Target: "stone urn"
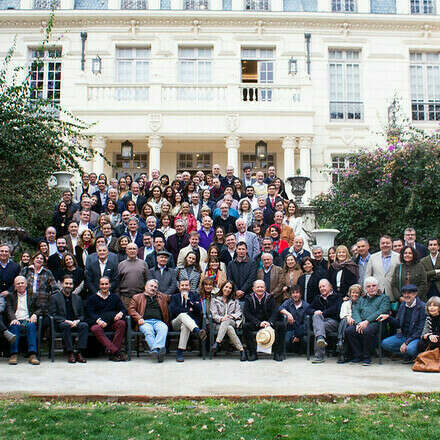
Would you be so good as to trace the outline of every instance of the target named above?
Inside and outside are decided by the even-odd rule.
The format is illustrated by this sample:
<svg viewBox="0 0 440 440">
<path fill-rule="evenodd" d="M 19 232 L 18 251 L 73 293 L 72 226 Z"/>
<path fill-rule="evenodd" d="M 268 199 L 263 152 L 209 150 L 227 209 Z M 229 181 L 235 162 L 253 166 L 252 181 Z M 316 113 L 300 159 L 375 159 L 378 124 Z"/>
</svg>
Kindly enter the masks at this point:
<svg viewBox="0 0 440 440">
<path fill-rule="evenodd" d="M 11 255 L 12 256 L 14 255 L 18 247 L 20 242 L 19 237 L 20 234 L 24 234 L 25 230 L 21 228 L 13 226 L 0 226 L 0 243 L 6 244 L 10 247 Z"/>
<path fill-rule="evenodd" d="M 326 256 L 330 247 L 334 246 L 334 242 L 336 237 L 340 232 L 339 230 L 335 229 L 314 229 L 312 233 L 316 241 L 316 245 L 320 246 L 323 250 Z"/>
<path fill-rule="evenodd" d="M 295 198 L 295 202 L 299 205 L 303 205 L 302 198 L 305 193 L 305 187 L 307 182 L 311 181 L 312 180 L 308 177 L 304 176 L 293 176 L 295 177 L 290 177 L 286 179 L 288 180 L 291 185 L 291 191 Z"/>
<path fill-rule="evenodd" d="M 54 172 L 53 174 L 56 179 L 57 183 L 56 182 L 56 187 L 61 190 L 70 190 L 71 188 L 70 183 L 71 179 L 74 175 L 70 173 L 65 171 Z"/>
</svg>

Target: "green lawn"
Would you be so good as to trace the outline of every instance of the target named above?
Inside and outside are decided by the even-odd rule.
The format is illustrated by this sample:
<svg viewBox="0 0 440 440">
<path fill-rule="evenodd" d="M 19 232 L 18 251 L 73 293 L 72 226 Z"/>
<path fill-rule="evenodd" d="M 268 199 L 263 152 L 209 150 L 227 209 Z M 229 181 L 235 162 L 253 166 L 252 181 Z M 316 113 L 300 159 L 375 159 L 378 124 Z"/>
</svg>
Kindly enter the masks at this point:
<svg viewBox="0 0 440 440">
<path fill-rule="evenodd" d="M 16 439 L 101 439 L 129 440 L 140 439 L 232 439 L 236 440 L 289 439 L 412 439 L 438 439 L 440 435 L 440 394 L 420 395 L 409 394 L 402 397 L 356 398 L 339 399 L 330 401 L 306 400 L 291 402 L 275 400 L 247 401 L 208 400 L 200 401 L 179 401 L 159 403 L 65 402 L 42 402 L 28 399 L 8 400 L 0 401 L 0 439 Z"/>
</svg>

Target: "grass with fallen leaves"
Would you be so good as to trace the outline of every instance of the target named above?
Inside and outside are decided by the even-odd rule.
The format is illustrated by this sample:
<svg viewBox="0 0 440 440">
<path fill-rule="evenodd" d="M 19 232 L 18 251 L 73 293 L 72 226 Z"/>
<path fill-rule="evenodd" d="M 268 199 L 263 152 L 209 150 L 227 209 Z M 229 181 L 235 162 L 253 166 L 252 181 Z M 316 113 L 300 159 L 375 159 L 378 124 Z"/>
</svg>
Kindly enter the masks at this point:
<svg viewBox="0 0 440 440">
<path fill-rule="evenodd" d="M 196 401 L 181 400 L 161 403 L 72 402 L 20 399 L 0 401 L 0 438 L 9 440 L 16 439 L 74 439 L 124 440 L 145 439 L 179 440 L 184 439 L 211 440 L 216 439 L 251 440 L 278 439 L 388 439 L 438 439 L 440 430 L 440 394 L 423 395 L 409 394 L 397 397 L 356 398 L 334 399 L 329 401 L 315 400 L 303 400 L 292 402 L 275 400 L 243 401 L 212 400 Z"/>
</svg>

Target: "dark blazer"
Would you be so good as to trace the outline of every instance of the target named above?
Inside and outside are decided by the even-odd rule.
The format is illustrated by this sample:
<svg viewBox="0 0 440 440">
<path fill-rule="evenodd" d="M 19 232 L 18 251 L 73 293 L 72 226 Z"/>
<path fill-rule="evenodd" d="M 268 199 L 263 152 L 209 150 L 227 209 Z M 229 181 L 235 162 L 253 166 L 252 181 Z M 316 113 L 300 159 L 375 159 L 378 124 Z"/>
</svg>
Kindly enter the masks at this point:
<svg viewBox="0 0 440 440">
<path fill-rule="evenodd" d="M 424 327 L 426 318 L 425 303 L 417 297 L 415 306 L 412 314 L 409 329 L 409 333 L 406 337 L 405 343 L 408 344 L 414 340 L 420 339 Z M 399 307 L 396 318 L 390 316 L 389 321 L 391 326 L 402 329 L 404 318 L 406 306 L 405 302 L 402 302 Z"/>
<path fill-rule="evenodd" d="M 238 178 L 237 177 L 233 175 L 230 181 L 229 180 L 227 176 L 224 176 L 220 179 L 221 185 L 224 189 L 225 187 L 226 186 L 233 186 L 233 181 Z"/>
<path fill-rule="evenodd" d="M 303 258 L 307 257 L 306 256 L 310 257 L 311 256 L 310 252 L 304 249 L 302 249 L 302 251 L 295 257 L 297 261 L 298 264 L 301 264 Z M 287 255 L 292 254 L 291 249 L 291 247 L 288 248 L 287 248 L 281 253 L 281 257 L 284 262 L 287 256 Z"/>
<path fill-rule="evenodd" d="M 175 262 L 177 261 L 178 255 L 181 249 L 189 245 L 189 234 L 185 233 L 184 234 L 182 240 L 181 246 L 178 246 L 177 241 L 177 234 L 174 234 L 169 237 L 166 241 L 166 245 L 165 246 L 168 251 L 172 254 Z"/>
<path fill-rule="evenodd" d="M 66 310 L 64 296 L 62 292 L 61 292 L 51 296 L 50 301 L 49 312 L 53 317 L 55 321 L 58 325 L 62 323 L 67 319 L 66 314 Z M 71 295 L 72 301 L 72 305 L 74 316 L 74 320 L 84 321 L 85 317 L 83 301 L 78 295 Z"/>
<path fill-rule="evenodd" d="M 94 210 L 99 213 L 103 213 L 104 212 L 106 203 L 108 199 L 108 196 L 106 192 L 106 194 L 105 200 L 103 205 L 101 201 L 100 191 L 99 190 L 91 194 L 97 196 L 97 202 L 95 206 L 94 205 Z"/>
<path fill-rule="evenodd" d="M 271 212 L 274 213 L 275 211 L 275 206 L 272 207 L 272 205 L 269 195 L 266 199 L 266 209 L 273 211 Z M 281 197 L 277 196 L 275 196 L 274 201 L 274 205 L 279 201 L 283 201 L 283 199 Z"/>
<path fill-rule="evenodd" d="M 309 280 L 307 287 L 307 298 L 304 298 L 305 286 L 306 275 L 304 274 L 299 277 L 298 282 L 302 290 L 304 300 L 308 302 L 309 304 L 312 303 L 314 298 L 320 295 L 319 286 L 319 281 L 325 277 L 323 273 L 318 270 L 313 272 Z"/>
<path fill-rule="evenodd" d="M 147 199 L 146 197 L 139 194 L 137 197 L 137 201 L 136 204 L 138 212 L 140 213 L 143 206 L 147 201 Z M 129 200 L 133 200 L 131 192 L 129 192 L 129 194 L 125 196 L 122 200 L 122 201 L 124 204 L 124 210 L 126 207 L 126 205 Z"/>
<path fill-rule="evenodd" d="M 219 260 L 222 262 L 227 266 L 229 262 L 233 259 L 230 254 L 229 251 L 226 246 L 220 251 L 219 256 Z M 236 254 L 234 251 L 234 259 L 236 255 Z"/>
<path fill-rule="evenodd" d="M 200 221 L 201 219 L 201 211 L 202 205 L 200 201 L 199 204 L 199 208 L 198 213 L 196 219 Z M 190 200 L 190 213 L 194 215 L 193 205 Z M 212 216 L 212 213 L 211 214 Z"/>
<path fill-rule="evenodd" d="M 145 261 L 150 269 L 155 268 L 157 264 L 157 254 L 155 249 L 153 252 L 148 255 L 145 259 Z M 166 266 L 169 268 L 175 268 L 175 264 L 173 256 L 172 255 L 168 257 L 168 262 Z"/>
<path fill-rule="evenodd" d="M 47 266 L 54 276 L 54 278 L 58 281 L 62 280 L 63 272 L 62 266 L 61 265 L 62 257 L 60 258 L 58 254 L 59 253 L 55 253 L 50 256 L 47 261 Z"/>
<path fill-rule="evenodd" d="M 84 269 L 85 266 L 83 262 L 83 255 L 84 249 L 77 245 L 75 248 L 74 254 L 77 261 L 78 267 L 80 267 Z M 89 260 L 90 255 L 96 252 L 96 249 L 94 245 L 93 246 L 89 246 L 88 251 L 88 256 L 86 262 L 87 264 L 88 258 Z"/>
<path fill-rule="evenodd" d="M 143 234 L 138 230 L 135 237 L 134 242 L 138 247 L 139 248 L 143 246 Z M 127 232 L 121 235 L 126 236 L 128 237 L 130 242 L 132 241 L 131 237 L 129 232 Z"/>
<path fill-rule="evenodd" d="M 338 293 L 341 295 L 346 296 L 348 292 L 349 287 L 354 284 L 358 282 L 357 276 L 350 271 L 345 267 L 342 271 L 342 275 L 340 283 L 340 288 Z M 329 280 L 332 285 L 335 292 L 337 291 L 336 282 L 336 278 L 337 272 L 331 265 L 328 274 Z"/>
<path fill-rule="evenodd" d="M 99 280 L 101 277 L 99 261 L 92 259 L 92 261 L 88 259 L 86 264 L 85 271 L 85 286 L 87 290 L 89 296 L 96 293 L 99 289 Z M 110 280 L 110 291 L 113 293 L 117 292 L 119 285 L 118 266 L 117 261 L 114 261 L 114 259 L 107 258 L 107 262 L 104 271 L 103 275 L 108 277 Z"/>
<path fill-rule="evenodd" d="M 435 262 L 435 265 L 433 265 L 430 255 L 428 255 L 420 260 L 421 263 L 426 271 L 428 284 L 428 295 L 427 293 L 428 298 L 434 295 L 438 296 L 440 292 L 440 274 L 436 274 L 435 270 L 440 270 L 440 253 Z"/>
<path fill-rule="evenodd" d="M 13 292 L 14 287 L 14 280 L 16 276 L 20 275 L 21 267 L 14 261 L 10 259 L 4 269 L 0 264 L 0 292 L 5 291 Z"/>
<path fill-rule="evenodd" d="M 148 279 L 155 279 L 159 282 L 158 290 L 159 292 L 170 295 L 174 294 L 177 290 L 177 274 L 176 269 L 172 268 L 166 268 L 161 275 L 159 268 L 155 267 L 149 270 Z"/>
<path fill-rule="evenodd" d="M 67 234 L 63 237 L 66 239 L 67 249 L 70 253 L 74 254 L 75 252 L 75 248 L 73 247 L 72 240 L 70 234 Z"/>
<path fill-rule="evenodd" d="M 194 319 L 199 326 L 201 319 L 201 300 L 199 294 L 191 292 L 190 291 L 188 295 L 188 299 L 184 305 L 182 299 L 180 292 L 172 295 L 169 306 L 169 312 L 171 316 L 171 321 L 175 318 L 181 313 L 186 313 Z M 192 311 L 189 311 L 191 307 Z"/>
<path fill-rule="evenodd" d="M 421 259 L 428 255 L 428 249 L 422 244 L 417 242 L 415 243 L 416 247 L 416 250 L 419 256 L 419 259 Z"/>
<path fill-rule="evenodd" d="M 251 292 L 253 283 L 256 279 L 256 266 L 254 261 L 240 262 L 233 260 L 228 263 L 227 268 L 227 276 L 229 281 L 230 279 L 234 283 L 236 290 L 241 290 L 247 294 Z"/>
<path fill-rule="evenodd" d="M 8 324 L 15 319 L 15 315 L 17 308 L 18 301 L 16 296 L 18 295 L 16 291 L 9 293 L 6 297 L 6 310 L 5 315 L 7 323 Z M 29 317 L 33 315 L 37 310 L 37 305 L 36 301 L 37 297 L 32 295 L 28 291 L 26 296 Z"/>
</svg>

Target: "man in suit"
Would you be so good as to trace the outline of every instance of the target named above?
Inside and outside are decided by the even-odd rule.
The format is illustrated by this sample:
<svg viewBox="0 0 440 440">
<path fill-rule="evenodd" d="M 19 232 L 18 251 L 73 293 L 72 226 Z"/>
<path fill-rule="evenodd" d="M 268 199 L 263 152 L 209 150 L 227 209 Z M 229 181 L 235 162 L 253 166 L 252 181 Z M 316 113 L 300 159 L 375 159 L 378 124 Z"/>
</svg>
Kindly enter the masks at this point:
<svg viewBox="0 0 440 440">
<path fill-rule="evenodd" d="M 423 244 L 416 242 L 416 232 L 414 228 L 409 227 L 405 229 L 404 233 L 404 237 L 405 245 L 410 246 L 417 251 L 420 260 L 421 259 L 429 254 L 427 249 Z"/>
<path fill-rule="evenodd" d="M 236 237 L 234 233 L 231 232 L 226 234 L 224 239 L 225 241 L 225 246 L 221 250 L 219 256 L 220 261 L 222 262 L 227 266 L 229 262 L 233 260 L 236 256 L 236 247 L 237 241 Z"/>
<path fill-rule="evenodd" d="M 164 238 L 160 236 L 156 236 L 153 241 L 154 245 L 154 251 L 148 254 L 145 260 L 150 270 L 151 269 L 155 268 L 157 264 L 157 257 L 159 252 L 163 251 L 165 247 L 165 243 Z M 172 255 L 167 252 L 169 255 L 168 261 L 166 265 L 169 268 L 174 268 L 175 266 L 174 260 Z"/>
<path fill-rule="evenodd" d="M 271 167 L 268 167 L 267 177 L 264 178 L 264 183 L 269 184 L 273 182 L 277 176 L 276 175 L 276 168 L 273 166 L 269 166 Z"/>
<path fill-rule="evenodd" d="M 439 296 L 440 292 L 440 269 L 439 246 L 439 238 L 429 238 L 428 243 L 429 255 L 421 259 L 421 262 L 424 267 L 427 274 L 428 286 L 427 298 L 434 296 Z"/>
<path fill-rule="evenodd" d="M 13 290 L 15 277 L 20 274 L 20 267 L 17 263 L 10 259 L 10 247 L 6 244 L 1 244 L 0 247 L 0 295 L 5 297 Z"/>
<path fill-rule="evenodd" d="M 328 274 L 327 275 L 328 269 L 328 261 L 322 256 L 324 255 L 322 247 L 317 245 L 312 247 L 313 262 L 315 263 L 315 270 L 319 270 L 323 273 L 323 277 L 326 278 Z"/>
<path fill-rule="evenodd" d="M 266 204 L 266 208 L 274 213 L 275 211 L 275 206 L 276 202 L 280 200 L 282 201 L 284 199 L 280 198 L 282 197 L 276 196 L 276 186 L 272 183 L 270 183 L 267 188 L 267 193 Z"/>
<path fill-rule="evenodd" d="M 81 202 L 73 216 L 72 219 L 78 223 L 80 222 L 80 214 L 82 210 L 87 210 L 91 212 L 90 214 L 90 218 L 89 222 L 95 225 L 97 224 L 99 217 L 98 213 L 94 212 L 96 211 L 91 211 L 92 205 L 90 197 L 86 196 L 85 195 L 81 201 Z"/>
<path fill-rule="evenodd" d="M 245 187 L 247 191 L 247 187 L 252 186 L 256 181 L 256 179 L 252 177 L 251 172 L 251 167 L 249 166 L 245 166 L 243 169 L 243 187 Z"/>
<path fill-rule="evenodd" d="M 285 249 L 281 254 L 281 258 L 284 262 L 288 254 L 294 255 L 296 260 L 298 264 L 301 264 L 302 259 L 306 257 L 310 257 L 311 256 L 309 251 L 308 251 L 303 248 L 304 244 L 304 241 L 302 237 L 299 236 L 294 238 L 293 243 L 294 244 L 290 247 Z"/>
<path fill-rule="evenodd" d="M 144 232 L 142 238 L 143 242 L 143 246 L 138 249 L 138 258 L 142 260 L 146 261 L 148 256 L 153 252 L 154 252 L 153 239 L 152 235 L 148 232 Z"/>
<path fill-rule="evenodd" d="M 374 276 L 378 281 L 379 285 L 379 289 L 389 297 L 390 301 L 394 301 L 394 298 L 391 285 L 395 267 L 400 263 L 400 258 L 398 253 L 392 251 L 392 237 L 385 235 L 380 238 L 380 251 L 371 255 L 365 270 L 365 277 L 363 278 Z"/>
<path fill-rule="evenodd" d="M 236 178 L 236 176 L 234 176 L 234 167 L 229 165 L 226 168 L 226 175 L 222 178 L 221 182 L 224 189 L 227 186 L 232 186 L 233 184 L 233 182 Z"/>
<path fill-rule="evenodd" d="M 123 235 L 128 233 L 128 223 L 131 217 L 130 212 L 126 210 L 122 210 L 121 217 L 122 221 L 115 229 L 115 233 L 117 237 L 119 237 Z"/>
<path fill-rule="evenodd" d="M 285 298 L 283 298 L 283 290 L 284 284 L 283 269 L 280 267 L 273 264 L 273 258 L 272 254 L 268 253 L 263 253 L 261 259 L 263 267 L 257 271 L 257 280 L 263 280 L 266 287 L 266 291 L 270 293 L 275 299 L 277 305 L 281 305 L 281 304 Z"/>
<path fill-rule="evenodd" d="M 56 328 L 63 333 L 63 337 L 64 345 L 68 354 L 68 363 L 86 363 L 84 356 L 87 346 L 89 325 L 85 322 L 84 309 L 82 299 L 77 295 L 72 294 L 74 283 L 72 275 L 64 275 L 62 282 L 62 287 L 61 292 L 51 296 L 49 310 L 54 319 Z M 72 334 L 74 331 L 78 336 L 78 351 L 75 355 L 73 347 L 73 339 Z"/>
<path fill-rule="evenodd" d="M 53 254 L 48 258 L 47 263 L 48 268 L 52 273 L 54 277 L 57 281 L 61 281 L 63 273 L 63 269 L 61 265 L 62 260 L 65 254 L 67 249 L 67 245 L 65 237 L 57 237 L 56 242 L 57 252 Z"/>
<path fill-rule="evenodd" d="M 140 212 L 143 206 L 147 201 L 146 197 L 145 197 L 140 194 L 140 190 L 139 185 L 137 182 L 133 182 L 131 186 L 131 191 L 128 195 L 123 198 L 124 205 L 126 208 L 127 203 L 129 200 L 133 200 L 136 204 L 139 213 Z"/>
<path fill-rule="evenodd" d="M 96 191 L 96 187 L 95 186 L 90 184 L 89 175 L 88 173 L 83 173 L 82 176 L 82 182 L 76 187 L 73 195 L 73 199 L 74 203 L 79 203 L 81 199 L 81 197 L 84 193 L 89 195 L 90 196 Z"/>
<path fill-rule="evenodd" d="M 255 259 L 257 270 L 262 268 L 262 263 L 261 258 L 263 254 L 264 253 L 268 253 L 272 255 L 273 259 L 273 264 L 282 268 L 284 264 L 284 263 L 279 253 L 273 249 L 273 239 L 270 237 L 264 237 L 262 241 L 262 251 L 257 255 Z"/>
<path fill-rule="evenodd" d="M 196 220 L 200 221 L 201 219 L 201 208 L 200 197 L 198 193 L 194 191 L 191 195 L 190 208 L 190 213 L 193 214 L 196 219 Z"/>
<path fill-rule="evenodd" d="M 358 265 L 358 284 L 363 285 L 365 277 L 365 271 L 369 261 L 371 255 L 369 251 L 370 247 L 368 240 L 365 238 L 359 238 L 356 243 L 357 251 L 357 256 L 353 257 L 353 261 Z"/>
<path fill-rule="evenodd" d="M 177 262 L 178 257 L 180 250 L 188 246 L 189 244 L 189 234 L 185 230 L 185 225 L 183 221 L 179 219 L 176 219 L 174 226 L 176 230 L 176 234 L 171 235 L 166 241 L 166 248 L 172 255 L 175 262 Z"/>
<path fill-rule="evenodd" d="M 252 285 L 256 278 L 256 266 L 255 262 L 251 260 L 247 254 L 247 246 L 245 242 L 241 242 L 237 244 L 236 253 L 236 257 L 227 264 L 227 278 L 234 283 L 236 290 L 236 298 L 242 301 L 244 300 L 244 296 L 251 293 Z"/>
<path fill-rule="evenodd" d="M 68 234 L 63 237 L 66 239 L 66 245 L 67 249 L 70 253 L 74 254 L 78 241 L 78 224 L 76 221 L 72 220 L 68 225 Z"/>
<path fill-rule="evenodd" d="M 189 245 L 181 249 L 178 255 L 177 262 L 177 266 L 183 266 L 185 258 L 189 252 L 195 252 L 197 260 L 197 264 L 207 263 L 207 254 L 206 250 L 199 246 L 199 235 L 196 231 L 192 231 L 190 235 L 189 241 Z"/>
<path fill-rule="evenodd" d="M 110 223 L 105 223 L 101 228 L 101 233 L 97 235 L 97 237 L 95 238 L 103 237 L 108 248 L 110 252 L 115 252 L 116 246 L 118 240 L 116 236 L 113 234 L 113 230 Z"/>
<path fill-rule="evenodd" d="M 150 269 L 149 274 L 149 279 L 156 279 L 158 282 L 158 291 L 164 294 L 170 295 L 174 294 L 177 290 L 177 278 L 176 269 L 167 266 L 169 259 L 173 257 L 170 253 L 165 250 L 157 251 L 157 263 L 154 267 Z"/>
<path fill-rule="evenodd" d="M 139 220 L 135 217 L 134 216 L 130 218 L 128 222 L 127 233 L 122 234 L 126 236 L 127 236 L 131 242 L 135 243 L 138 247 L 138 248 L 142 247 L 143 243 L 143 238 L 142 234 L 139 230 Z"/>
<path fill-rule="evenodd" d="M 107 246 L 101 245 L 97 247 L 96 252 L 98 256 L 98 260 L 92 260 L 88 257 L 85 269 L 85 285 L 89 296 L 95 294 L 99 289 L 99 281 L 101 277 L 107 277 L 110 281 L 110 287 L 112 292 L 117 291 L 119 279 L 117 262 L 108 258 L 109 252 Z"/>
<path fill-rule="evenodd" d="M 94 193 L 93 193 L 97 198 L 97 202 L 94 208 L 94 210 L 98 213 L 102 213 L 104 212 L 106 203 L 108 198 L 106 185 L 104 180 L 100 179 L 97 184 L 98 188 L 98 190 Z"/>
<path fill-rule="evenodd" d="M 235 235 L 237 243 L 240 242 L 245 242 L 247 246 L 247 250 L 249 257 L 251 261 L 255 260 L 260 251 L 260 245 L 257 237 L 255 233 L 245 230 L 247 225 L 245 219 L 240 218 L 235 221 L 237 231 L 238 231 Z"/>
</svg>

